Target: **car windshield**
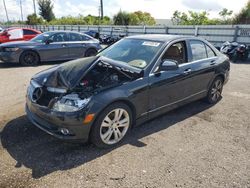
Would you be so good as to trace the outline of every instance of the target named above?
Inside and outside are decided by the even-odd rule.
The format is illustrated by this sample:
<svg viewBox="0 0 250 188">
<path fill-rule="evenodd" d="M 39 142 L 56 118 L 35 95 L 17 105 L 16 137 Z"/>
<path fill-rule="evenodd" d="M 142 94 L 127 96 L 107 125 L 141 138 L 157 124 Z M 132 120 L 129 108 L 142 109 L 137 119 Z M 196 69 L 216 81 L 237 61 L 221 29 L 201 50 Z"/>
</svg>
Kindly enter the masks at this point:
<svg viewBox="0 0 250 188">
<path fill-rule="evenodd" d="M 30 40 L 33 42 L 43 43 L 44 42 L 52 35 L 56 33 L 53 32 L 48 32 L 38 35 L 32 39 Z"/>
<path fill-rule="evenodd" d="M 152 61 L 154 57 L 161 47 L 163 43 L 162 42 L 145 40 L 139 39 L 123 39 L 108 48 L 104 50 L 97 55 L 102 56 L 103 56 L 111 59 L 124 62 L 130 65 L 138 68 L 143 69 Z"/>
</svg>

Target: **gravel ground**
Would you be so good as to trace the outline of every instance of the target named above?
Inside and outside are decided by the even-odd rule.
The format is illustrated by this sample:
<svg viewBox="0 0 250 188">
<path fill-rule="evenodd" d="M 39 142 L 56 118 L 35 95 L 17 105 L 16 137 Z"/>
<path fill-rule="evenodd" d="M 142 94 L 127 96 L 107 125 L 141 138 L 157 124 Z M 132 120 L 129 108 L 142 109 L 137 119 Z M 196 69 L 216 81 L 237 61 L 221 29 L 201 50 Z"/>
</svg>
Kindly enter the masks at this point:
<svg viewBox="0 0 250 188">
<path fill-rule="evenodd" d="M 210 106 L 200 101 L 189 104 L 134 129 L 126 141 L 119 147 L 107 150 L 98 149 L 89 144 L 78 144 L 66 143 L 49 136 L 32 125 L 25 116 L 24 109 L 26 88 L 31 76 L 39 71 L 52 66 L 51 64 L 35 67 L 22 67 L 0 63 L 0 96 L 1 100 L 0 111 L 0 187 L 104 187 L 231 187 L 250 188 L 250 122 L 249 118 L 250 112 L 250 63 L 232 64 L 230 80 L 224 88 L 223 99 L 216 105 Z"/>
</svg>

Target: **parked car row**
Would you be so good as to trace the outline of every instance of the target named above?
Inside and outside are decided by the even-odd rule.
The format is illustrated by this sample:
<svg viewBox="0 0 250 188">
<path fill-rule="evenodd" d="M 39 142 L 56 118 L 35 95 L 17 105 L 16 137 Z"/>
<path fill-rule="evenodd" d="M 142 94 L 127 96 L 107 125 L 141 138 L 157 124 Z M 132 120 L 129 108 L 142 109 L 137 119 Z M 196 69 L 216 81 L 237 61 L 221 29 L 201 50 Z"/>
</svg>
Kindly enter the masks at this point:
<svg viewBox="0 0 250 188">
<path fill-rule="evenodd" d="M 20 63 L 25 66 L 36 65 L 42 62 L 51 61 L 63 61 L 86 57 L 95 55 L 101 48 L 99 41 L 95 39 L 90 36 L 76 32 L 70 31 L 52 31 L 40 34 L 28 41 L 24 41 L 8 42 L 0 45 L 0 60 L 6 62 Z"/>
</svg>

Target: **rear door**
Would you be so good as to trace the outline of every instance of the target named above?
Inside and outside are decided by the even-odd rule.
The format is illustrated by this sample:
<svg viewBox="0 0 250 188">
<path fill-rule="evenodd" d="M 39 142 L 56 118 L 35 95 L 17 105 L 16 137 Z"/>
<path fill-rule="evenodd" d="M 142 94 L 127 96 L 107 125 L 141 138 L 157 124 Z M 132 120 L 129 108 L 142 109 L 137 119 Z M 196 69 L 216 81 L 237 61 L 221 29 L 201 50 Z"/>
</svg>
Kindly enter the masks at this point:
<svg viewBox="0 0 250 188">
<path fill-rule="evenodd" d="M 83 37 L 85 36 L 77 33 L 69 33 L 69 43 L 68 41 L 69 54 L 70 58 L 74 59 L 77 58 L 83 57 L 85 56 L 85 52 L 87 48 L 88 43 L 86 41 L 88 40 L 87 37 Z"/>
<path fill-rule="evenodd" d="M 217 64 L 218 58 L 215 53 L 209 45 L 200 40 L 189 40 L 188 43 L 190 51 L 189 50 L 190 58 L 188 68 L 183 65 L 185 68 L 183 69 L 185 69 L 189 68 L 192 76 L 193 77 L 192 92 L 195 93 L 207 90 L 209 85 L 215 74 L 215 67 Z"/>
<path fill-rule="evenodd" d="M 29 40 L 35 37 L 38 33 L 32 30 L 28 29 L 23 29 L 23 39 L 25 40 Z"/>
<path fill-rule="evenodd" d="M 68 42 L 68 37 L 66 32 L 58 32 L 48 37 L 50 38 L 46 39 L 52 41 L 48 44 L 43 44 L 39 50 L 42 60 L 43 61 L 53 61 L 64 60 L 68 60 L 70 59 L 69 55 Z"/>
</svg>

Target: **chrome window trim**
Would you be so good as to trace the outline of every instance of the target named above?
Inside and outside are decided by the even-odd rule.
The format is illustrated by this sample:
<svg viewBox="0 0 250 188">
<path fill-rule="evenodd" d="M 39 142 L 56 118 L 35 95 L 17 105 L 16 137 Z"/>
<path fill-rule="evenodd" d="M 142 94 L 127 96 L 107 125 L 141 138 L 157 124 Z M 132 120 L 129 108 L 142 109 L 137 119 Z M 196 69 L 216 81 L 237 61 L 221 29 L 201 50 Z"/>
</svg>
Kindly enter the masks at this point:
<svg viewBox="0 0 250 188">
<path fill-rule="evenodd" d="M 161 53 L 156 61 L 155 65 L 153 66 L 149 74 L 150 75 L 154 73 L 153 69 L 154 71 L 160 62 L 161 57 L 162 57 L 167 50 L 172 44 L 183 41 L 187 42 L 187 38 L 180 38 L 182 39 L 177 39 L 170 42 L 165 46 L 165 48 L 162 53 Z"/>
</svg>

